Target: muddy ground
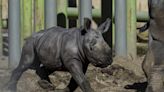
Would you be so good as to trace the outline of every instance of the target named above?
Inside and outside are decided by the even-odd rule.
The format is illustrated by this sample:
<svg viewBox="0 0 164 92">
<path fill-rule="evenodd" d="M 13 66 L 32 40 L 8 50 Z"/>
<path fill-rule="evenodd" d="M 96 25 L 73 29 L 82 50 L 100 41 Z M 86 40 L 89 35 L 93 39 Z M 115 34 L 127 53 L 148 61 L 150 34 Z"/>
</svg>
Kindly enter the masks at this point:
<svg viewBox="0 0 164 92">
<path fill-rule="evenodd" d="M 143 83 L 147 80 L 146 79 L 142 70 L 141 69 L 141 64 L 144 56 L 142 56 L 135 60 L 123 58 L 115 58 L 113 59 L 114 61 L 112 65 L 108 67 L 103 69 L 97 68 L 91 65 L 90 65 L 86 74 L 86 75 L 90 82 L 92 87 L 95 91 L 96 92 L 144 92 L 145 84 Z M 18 90 L 18 92 L 54 92 L 52 91 L 48 91 L 41 88 L 38 84 L 39 77 L 36 75 L 34 70 L 29 70 L 24 73 L 19 81 L 17 86 Z M 55 72 L 49 76 L 53 84 L 57 89 L 61 89 L 65 87 L 68 83 L 70 78 L 71 77 L 69 73 L 63 72 Z M 4 85 L 9 78 L 10 74 L 11 73 L 6 70 L 2 69 L 0 71 L 0 87 L 4 89 Z M 79 87 L 75 92 L 82 92 Z"/>
</svg>

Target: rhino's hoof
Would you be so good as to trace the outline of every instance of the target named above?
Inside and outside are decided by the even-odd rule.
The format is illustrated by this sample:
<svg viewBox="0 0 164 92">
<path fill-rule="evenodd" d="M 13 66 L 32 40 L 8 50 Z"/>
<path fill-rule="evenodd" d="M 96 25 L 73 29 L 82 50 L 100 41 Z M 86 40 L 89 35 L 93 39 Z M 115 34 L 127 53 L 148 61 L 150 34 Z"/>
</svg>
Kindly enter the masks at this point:
<svg viewBox="0 0 164 92">
<path fill-rule="evenodd" d="M 55 86 L 46 80 L 39 80 L 38 83 L 39 84 L 41 88 L 48 90 L 55 90 Z"/>
</svg>

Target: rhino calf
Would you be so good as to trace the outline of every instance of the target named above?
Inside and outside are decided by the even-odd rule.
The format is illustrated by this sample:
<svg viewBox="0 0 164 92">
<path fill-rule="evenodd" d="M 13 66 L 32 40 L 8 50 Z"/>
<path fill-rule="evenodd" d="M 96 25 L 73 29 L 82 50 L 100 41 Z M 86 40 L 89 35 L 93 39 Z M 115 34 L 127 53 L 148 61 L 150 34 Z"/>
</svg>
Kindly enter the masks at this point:
<svg viewBox="0 0 164 92">
<path fill-rule="evenodd" d="M 72 77 L 69 84 L 68 85 L 65 89 L 58 90 L 56 89 L 57 92 L 73 92 L 79 85 L 83 92 L 93 92 L 93 90 L 91 87 L 89 82 L 85 76 L 85 73 L 87 69 L 89 63 L 93 64 L 94 66 L 103 68 L 106 67 L 112 63 L 112 53 L 111 49 L 104 40 L 102 34 L 102 33 L 106 32 L 109 28 L 111 23 L 111 19 L 108 19 L 96 29 L 92 29 L 91 26 L 91 20 L 85 17 L 84 22 L 84 26 L 80 28 L 65 29 L 60 27 L 53 27 L 44 31 L 41 31 L 35 34 L 28 38 L 27 39 L 23 47 L 20 62 L 18 66 L 12 73 L 11 78 L 6 88 L 11 91 L 15 92 L 17 83 L 23 72 L 30 68 L 35 69 L 37 74 L 39 75 L 41 79 L 49 82 L 50 84 L 50 80 L 48 77 L 52 72 L 57 71 L 69 71 L 72 76 Z"/>
<path fill-rule="evenodd" d="M 149 46 L 148 51 L 142 65 L 145 73 L 148 80 L 148 85 L 146 91 L 147 92 L 164 92 L 164 0 L 148 0 L 149 14 L 150 18 L 149 22 L 144 26 L 146 27 L 142 27 L 141 31 L 147 30 L 145 29 L 149 28 Z"/>
</svg>

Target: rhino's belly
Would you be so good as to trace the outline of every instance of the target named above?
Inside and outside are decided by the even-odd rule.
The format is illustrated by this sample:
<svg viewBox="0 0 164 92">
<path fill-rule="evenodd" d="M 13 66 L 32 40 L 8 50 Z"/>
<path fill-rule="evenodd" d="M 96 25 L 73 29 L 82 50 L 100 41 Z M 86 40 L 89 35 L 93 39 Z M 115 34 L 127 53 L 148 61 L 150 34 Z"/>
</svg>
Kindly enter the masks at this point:
<svg viewBox="0 0 164 92">
<path fill-rule="evenodd" d="M 48 68 L 53 69 L 57 69 L 63 67 L 62 61 L 61 60 L 59 54 L 55 53 L 57 54 L 54 54 L 47 52 L 44 51 L 44 54 L 41 54 L 40 52 L 39 57 L 40 62 L 41 60 L 41 65 L 42 63 L 44 67 L 45 66 Z"/>
<path fill-rule="evenodd" d="M 41 64 L 43 64 L 43 66 L 47 67 L 49 69 L 56 70 L 60 70 L 63 66 L 63 65 L 60 60 L 50 61 L 49 60 L 43 61 L 41 59 Z"/>
</svg>

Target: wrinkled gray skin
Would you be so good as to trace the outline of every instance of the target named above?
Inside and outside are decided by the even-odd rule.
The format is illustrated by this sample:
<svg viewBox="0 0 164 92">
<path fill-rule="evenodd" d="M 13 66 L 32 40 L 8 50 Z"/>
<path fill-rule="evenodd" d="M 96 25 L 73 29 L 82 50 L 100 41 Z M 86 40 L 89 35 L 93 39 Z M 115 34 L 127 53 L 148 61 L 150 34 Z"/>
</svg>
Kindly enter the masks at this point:
<svg viewBox="0 0 164 92">
<path fill-rule="evenodd" d="M 143 65 L 143 69 L 145 73 L 148 80 L 148 85 L 146 91 L 147 92 L 164 92 L 164 0 L 148 0 L 149 12 L 150 20 L 145 27 L 149 28 L 149 46 L 147 54 L 144 61 L 142 65 Z"/>
<path fill-rule="evenodd" d="M 50 74 L 55 71 L 69 71 L 72 76 L 72 77 L 69 84 L 65 89 L 59 90 L 54 90 L 57 92 L 73 92 L 79 85 L 83 92 L 93 92 L 93 90 L 90 85 L 89 81 L 86 79 L 85 74 L 86 71 L 89 63 L 93 64 L 94 66 L 103 68 L 106 67 L 112 63 L 112 60 L 111 49 L 104 40 L 102 34 L 102 33 L 106 32 L 109 28 L 111 23 L 110 19 L 108 19 L 102 24 L 101 24 L 97 30 L 91 28 L 91 20 L 85 17 L 84 22 L 85 20 L 84 26 L 80 28 L 66 29 L 59 27 L 53 27 L 44 31 L 41 31 L 33 35 L 27 39 L 22 50 L 22 53 L 19 65 L 18 66 L 13 72 L 10 80 L 6 88 L 8 90 L 15 92 L 16 90 L 17 81 L 18 81 L 24 71 L 30 68 L 31 68 L 35 69 L 37 74 L 43 79 L 39 82 L 42 87 L 46 89 L 46 84 L 47 82 L 47 86 L 50 83 L 48 76 Z M 47 87 L 51 88 L 51 86 L 48 86 Z"/>
</svg>

